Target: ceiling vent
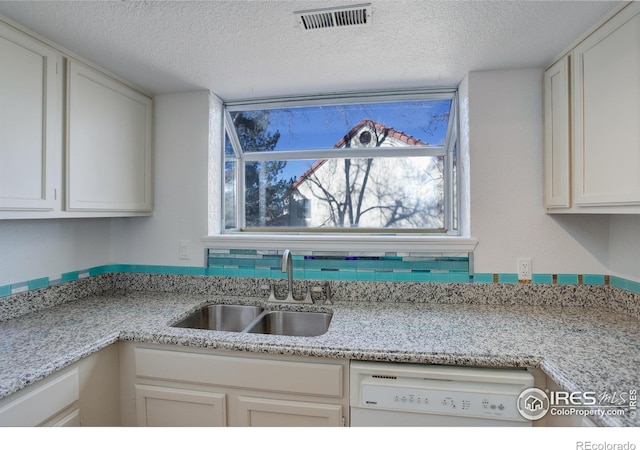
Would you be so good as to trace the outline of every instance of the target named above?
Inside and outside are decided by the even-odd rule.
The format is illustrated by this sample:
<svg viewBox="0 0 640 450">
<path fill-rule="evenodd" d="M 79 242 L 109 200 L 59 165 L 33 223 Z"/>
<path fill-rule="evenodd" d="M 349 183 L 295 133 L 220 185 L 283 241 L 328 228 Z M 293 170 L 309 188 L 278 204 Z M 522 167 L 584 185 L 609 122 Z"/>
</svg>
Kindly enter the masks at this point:
<svg viewBox="0 0 640 450">
<path fill-rule="evenodd" d="M 368 24 L 371 19 L 371 3 L 367 4 L 361 4 L 344 7 L 339 7 L 310 10 L 294 12 L 300 26 L 304 30 L 310 30 L 352 26 L 360 26 Z"/>
</svg>

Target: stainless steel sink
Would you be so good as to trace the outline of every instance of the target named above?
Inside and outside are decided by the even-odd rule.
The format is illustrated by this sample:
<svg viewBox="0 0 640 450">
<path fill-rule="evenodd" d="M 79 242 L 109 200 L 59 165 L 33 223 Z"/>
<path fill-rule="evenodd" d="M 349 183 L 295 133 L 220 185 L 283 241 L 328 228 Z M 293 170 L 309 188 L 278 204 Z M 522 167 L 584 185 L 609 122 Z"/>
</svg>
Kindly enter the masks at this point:
<svg viewBox="0 0 640 450">
<path fill-rule="evenodd" d="M 173 327 L 202 329 L 239 332 L 243 330 L 263 312 L 263 308 L 257 306 L 243 305 L 237 305 L 217 304 L 203 307 L 185 318 L 173 324 Z"/>
<path fill-rule="evenodd" d="M 259 320 L 246 331 L 250 333 L 273 334 L 277 335 L 298 336 L 318 336 L 326 333 L 331 322 L 332 314 L 328 313 L 316 312 L 278 311 L 265 311 Z"/>
</svg>

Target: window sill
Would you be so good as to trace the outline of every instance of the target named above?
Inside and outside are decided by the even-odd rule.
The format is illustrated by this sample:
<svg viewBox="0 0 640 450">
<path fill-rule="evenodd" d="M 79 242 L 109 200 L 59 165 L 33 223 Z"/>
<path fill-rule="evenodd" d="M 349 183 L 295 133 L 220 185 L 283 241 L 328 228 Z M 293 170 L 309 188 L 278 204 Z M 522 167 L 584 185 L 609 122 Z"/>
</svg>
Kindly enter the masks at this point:
<svg viewBox="0 0 640 450">
<path fill-rule="evenodd" d="M 308 251 L 313 250 L 328 252 L 343 251 L 430 253 L 472 253 L 478 243 L 477 239 L 454 236 L 402 235 L 305 235 L 243 234 L 228 234 L 226 235 L 206 236 L 201 239 L 206 249 L 243 249 L 282 250 L 287 248 L 293 251 L 300 250 Z"/>
</svg>

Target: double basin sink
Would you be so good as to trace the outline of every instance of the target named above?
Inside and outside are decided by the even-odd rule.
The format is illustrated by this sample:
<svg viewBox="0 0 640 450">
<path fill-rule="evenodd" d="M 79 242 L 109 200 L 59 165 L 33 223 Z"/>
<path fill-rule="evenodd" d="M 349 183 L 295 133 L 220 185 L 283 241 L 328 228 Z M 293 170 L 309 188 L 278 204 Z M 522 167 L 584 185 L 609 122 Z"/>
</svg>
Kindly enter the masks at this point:
<svg viewBox="0 0 640 450">
<path fill-rule="evenodd" d="M 327 332 L 332 317 L 332 313 L 271 310 L 266 310 L 260 306 L 242 305 L 216 304 L 203 307 L 181 320 L 173 324 L 172 327 L 264 334 L 295 336 L 319 336 Z"/>
</svg>

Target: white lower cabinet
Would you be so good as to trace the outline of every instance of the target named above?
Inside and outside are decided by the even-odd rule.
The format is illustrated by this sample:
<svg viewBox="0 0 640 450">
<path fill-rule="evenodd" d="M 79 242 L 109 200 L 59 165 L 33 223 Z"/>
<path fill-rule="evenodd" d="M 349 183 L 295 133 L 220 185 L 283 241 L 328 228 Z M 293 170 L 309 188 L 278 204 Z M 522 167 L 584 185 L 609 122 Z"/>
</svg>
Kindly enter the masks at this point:
<svg viewBox="0 0 640 450">
<path fill-rule="evenodd" d="M 74 427 L 81 426 L 82 424 L 79 408 L 73 408 L 69 411 L 66 411 L 55 417 L 42 426 L 59 427 Z"/>
<path fill-rule="evenodd" d="M 75 368 L 63 374 L 52 376 L 35 385 L 33 389 L 19 396 L 0 408 L 0 426 L 35 426 L 45 424 L 60 412 L 77 405 L 79 398 L 79 378 L 78 369 Z"/>
<path fill-rule="evenodd" d="M 14 394 L 0 400 L 0 426 L 18 427 L 23 426 L 120 426 L 119 384 L 118 369 L 118 349 L 113 345 L 77 362 L 57 373 L 53 374 Z"/>
<path fill-rule="evenodd" d="M 599 426 L 587 416 L 576 413 L 571 415 L 557 414 L 552 414 L 550 410 L 541 421 L 543 422 L 542 426 L 551 427 L 596 427 Z M 547 377 L 546 382 L 546 392 L 554 391 L 555 392 L 566 392 L 566 390 L 561 388 L 558 384 L 551 379 Z M 553 408 L 556 409 L 563 409 L 562 407 L 560 408 Z"/>
<path fill-rule="evenodd" d="M 153 346 L 122 342 L 120 349 L 122 424 L 126 426 L 307 426 L 343 426 L 348 424 L 348 361 L 318 358 L 260 355 L 191 349 L 169 346 Z"/>
</svg>

